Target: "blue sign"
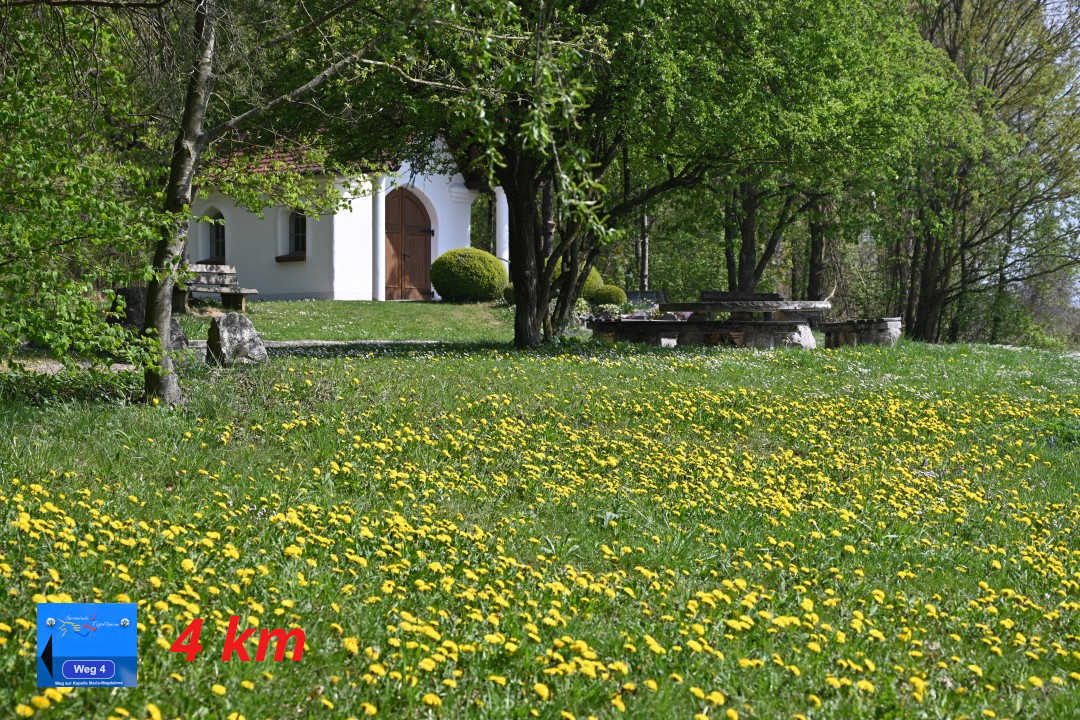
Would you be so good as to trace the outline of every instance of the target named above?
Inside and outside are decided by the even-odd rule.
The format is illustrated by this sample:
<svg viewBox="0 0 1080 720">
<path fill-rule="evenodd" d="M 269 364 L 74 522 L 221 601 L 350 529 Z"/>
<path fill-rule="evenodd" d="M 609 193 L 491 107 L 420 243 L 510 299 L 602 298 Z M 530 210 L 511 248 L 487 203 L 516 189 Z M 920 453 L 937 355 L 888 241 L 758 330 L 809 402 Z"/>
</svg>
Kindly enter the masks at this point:
<svg viewBox="0 0 1080 720">
<path fill-rule="evenodd" d="M 38 603 L 37 608 L 37 687 L 89 687 L 93 686 L 132 687 L 137 686 L 137 606 L 133 603 Z"/>
</svg>

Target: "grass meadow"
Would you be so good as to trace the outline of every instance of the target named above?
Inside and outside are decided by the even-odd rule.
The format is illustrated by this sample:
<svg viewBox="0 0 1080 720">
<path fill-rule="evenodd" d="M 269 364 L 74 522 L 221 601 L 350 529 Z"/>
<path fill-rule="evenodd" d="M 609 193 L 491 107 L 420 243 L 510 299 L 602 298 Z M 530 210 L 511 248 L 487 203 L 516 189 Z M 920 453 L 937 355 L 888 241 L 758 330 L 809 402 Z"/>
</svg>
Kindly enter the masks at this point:
<svg viewBox="0 0 1080 720">
<path fill-rule="evenodd" d="M 510 342 L 513 337 L 513 309 L 485 304 L 459 304 L 440 302 L 390 302 L 302 300 L 298 301 L 248 301 L 246 311 L 260 334 L 266 340 L 299 340 L 314 339 L 340 341 L 361 340 L 438 340 L 452 342 Z M 211 318 L 204 314 L 176 315 L 187 336 L 193 340 L 206 340 Z"/>
<path fill-rule="evenodd" d="M 766 352 L 719 349 L 664 350 L 574 345 L 529 354 L 497 349 L 382 352 L 353 357 L 276 357 L 263 368 L 184 368 L 187 404 L 174 410 L 135 403 L 3 403 L 0 421 L 0 713 L 47 718 L 207 717 L 570 718 L 1075 718 L 1080 689 L 1080 361 L 1038 351 L 901 343 L 900 347 Z M 140 687 L 59 692 L 35 689 L 35 602 L 47 600 L 139 602 Z M 300 662 L 221 662 L 221 646 L 232 614 L 246 627 L 301 627 L 307 645 Z M 193 618 L 205 618 L 200 653 L 191 663 L 169 647 Z M 252 306 L 255 325 L 272 338 L 269 303 Z"/>
</svg>

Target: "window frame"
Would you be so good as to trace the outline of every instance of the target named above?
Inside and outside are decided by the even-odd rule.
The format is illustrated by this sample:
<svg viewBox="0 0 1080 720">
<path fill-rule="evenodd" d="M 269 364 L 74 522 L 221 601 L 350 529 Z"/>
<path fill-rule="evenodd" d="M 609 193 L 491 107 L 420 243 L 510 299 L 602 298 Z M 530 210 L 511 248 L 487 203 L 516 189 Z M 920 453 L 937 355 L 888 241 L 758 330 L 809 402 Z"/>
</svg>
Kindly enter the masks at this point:
<svg viewBox="0 0 1080 720">
<path fill-rule="evenodd" d="M 301 262 L 306 261 L 308 240 L 308 216 L 301 211 L 293 209 L 288 211 L 286 218 L 285 239 L 287 253 L 276 256 L 275 261 L 280 262 Z"/>
<path fill-rule="evenodd" d="M 218 265 L 227 265 L 226 258 L 227 246 L 226 221 L 224 214 L 220 210 L 214 209 L 208 216 L 211 221 L 206 223 L 206 257 L 199 264 Z M 221 250 L 220 254 L 216 252 L 219 248 Z"/>
</svg>

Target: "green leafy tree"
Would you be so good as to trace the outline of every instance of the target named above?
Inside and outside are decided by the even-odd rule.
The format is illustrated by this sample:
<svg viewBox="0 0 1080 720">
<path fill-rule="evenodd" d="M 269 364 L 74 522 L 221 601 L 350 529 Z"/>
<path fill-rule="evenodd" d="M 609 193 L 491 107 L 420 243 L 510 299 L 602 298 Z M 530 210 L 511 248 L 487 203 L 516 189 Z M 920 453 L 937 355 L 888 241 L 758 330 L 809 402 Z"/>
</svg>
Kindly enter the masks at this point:
<svg viewBox="0 0 1080 720">
<path fill-rule="evenodd" d="M 0 32 L 3 40 L 0 56 L 0 124 L 4 141 L 0 143 L 0 225 L 0 356 L 10 358 L 26 341 L 60 359 L 151 361 L 146 345 L 106 320 L 113 285 L 144 275 L 143 253 L 160 219 L 148 206 L 145 191 L 148 179 L 137 152 L 128 147 L 119 118 L 133 111 L 126 98 L 127 80 L 116 70 L 112 47 L 117 39 L 109 27 L 95 27 L 64 12 L 39 13 L 35 8 L 10 9 Z M 66 39 L 65 55 L 50 51 L 48 37 L 60 35 Z"/>
<path fill-rule="evenodd" d="M 41 17 L 59 17 L 78 32 L 95 38 L 79 61 L 102 69 L 128 97 L 115 122 L 141 152 L 135 166 L 141 171 L 143 186 L 132 189 L 110 182 L 105 172 L 93 187 L 102 191 L 86 194 L 79 203 L 100 197 L 153 211 L 153 221 L 141 227 L 142 240 L 148 227 L 153 235 L 147 279 L 146 334 L 157 347 L 154 362 L 146 364 L 145 383 L 147 397 L 177 404 L 182 398 L 172 359 L 159 340 L 170 333 L 172 287 L 182 275 L 191 204 L 198 187 L 211 183 L 254 211 L 279 203 L 327 209 L 337 200 L 332 187 L 287 165 L 267 174 L 250 172 L 264 154 L 287 146 L 309 166 L 315 165 L 332 175 L 331 156 L 318 142 L 322 116 L 316 111 L 318 93 L 329 88 L 333 80 L 366 72 L 395 37 L 406 37 L 426 6 L 420 2 L 392 3 L 381 0 L 334 2 L 230 2 L 215 0 L 169 3 L 74 1 L 60 3 L 16 2 Z M 70 52 L 66 35 L 41 35 L 40 51 L 49 62 L 59 63 Z M 79 90 L 70 77 L 57 85 L 56 102 L 68 102 Z M 62 124 L 43 129 L 52 143 L 63 135 Z M 99 142 L 106 129 L 87 126 L 89 142 Z"/>
<path fill-rule="evenodd" d="M 895 163 L 892 183 L 883 184 L 877 199 L 881 212 L 876 234 L 888 249 L 885 270 L 890 281 L 890 311 L 903 316 L 910 335 L 925 340 L 955 340 L 972 336 L 979 309 L 1029 280 L 1080 265 L 1080 253 L 1073 224 L 1047 222 L 1051 217 L 1067 216 L 1080 188 L 1080 76 L 1077 72 L 1080 43 L 1080 4 L 1073 2 L 1048 3 L 1037 0 L 1003 3 L 981 3 L 965 0 L 915 2 L 913 10 L 925 38 L 946 58 L 963 101 L 962 112 L 943 116 L 928 130 L 919 149 Z"/>
<path fill-rule="evenodd" d="M 881 120 L 886 103 L 874 97 L 893 76 L 879 68 L 926 46 L 890 2 L 799 2 L 743 4 L 721 0 L 672 0 L 646 4 L 618 2 L 455 3 L 444 8 L 444 19 L 416 40 L 415 61 L 402 76 L 429 137 L 442 137 L 467 178 L 476 186 L 502 185 L 510 206 L 511 275 L 515 291 L 515 343 L 528 347 L 561 332 L 589 268 L 595 265 L 605 245 L 635 223 L 641 207 L 671 192 L 709 181 L 728 195 L 721 224 L 727 243 L 727 278 L 741 290 L 756 287 L 798 211 L 804 207 L 812 169 L 828 156 L 835 165 L 858 154 L 864 145 L 885 146 L 899 121 L 896 113 Z M 888 84 L 889 104 L 905 94 Z M 632 183 L 620 183 L 627 165 L 633 165 Z M 554 284 L 555 265 L 569 269 Z M 761 220 L 768 214 L 775 223 L 763 231 Z"/>
</svg>

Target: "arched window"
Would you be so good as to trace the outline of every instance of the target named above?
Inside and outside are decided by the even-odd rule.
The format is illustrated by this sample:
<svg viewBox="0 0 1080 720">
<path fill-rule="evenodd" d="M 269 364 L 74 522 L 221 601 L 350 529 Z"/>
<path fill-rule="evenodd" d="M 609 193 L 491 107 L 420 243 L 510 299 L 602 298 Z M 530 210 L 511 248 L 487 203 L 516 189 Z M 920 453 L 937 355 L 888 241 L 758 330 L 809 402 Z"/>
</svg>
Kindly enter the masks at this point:
<svg viewBox="0 0 1080 720">
<path fill-rule="evenodd" d="M 289 218 L 289 254 L 295 256 L 302 256 L 306 255 L 307 225 L 307 220 L 306 215 L 298 211 L 291 211 Z"/>
<path fill-rule="evenodd" d="M 225 230 L 224 217 L 220 211 L 214 211 L 210 216 L 214 222 L 208 224 L 207 234 L 208 238 L 208 257 L 206 261 L 209 264 L 225 264 L 226 251 L 225 242 Z"/>
</svg>

